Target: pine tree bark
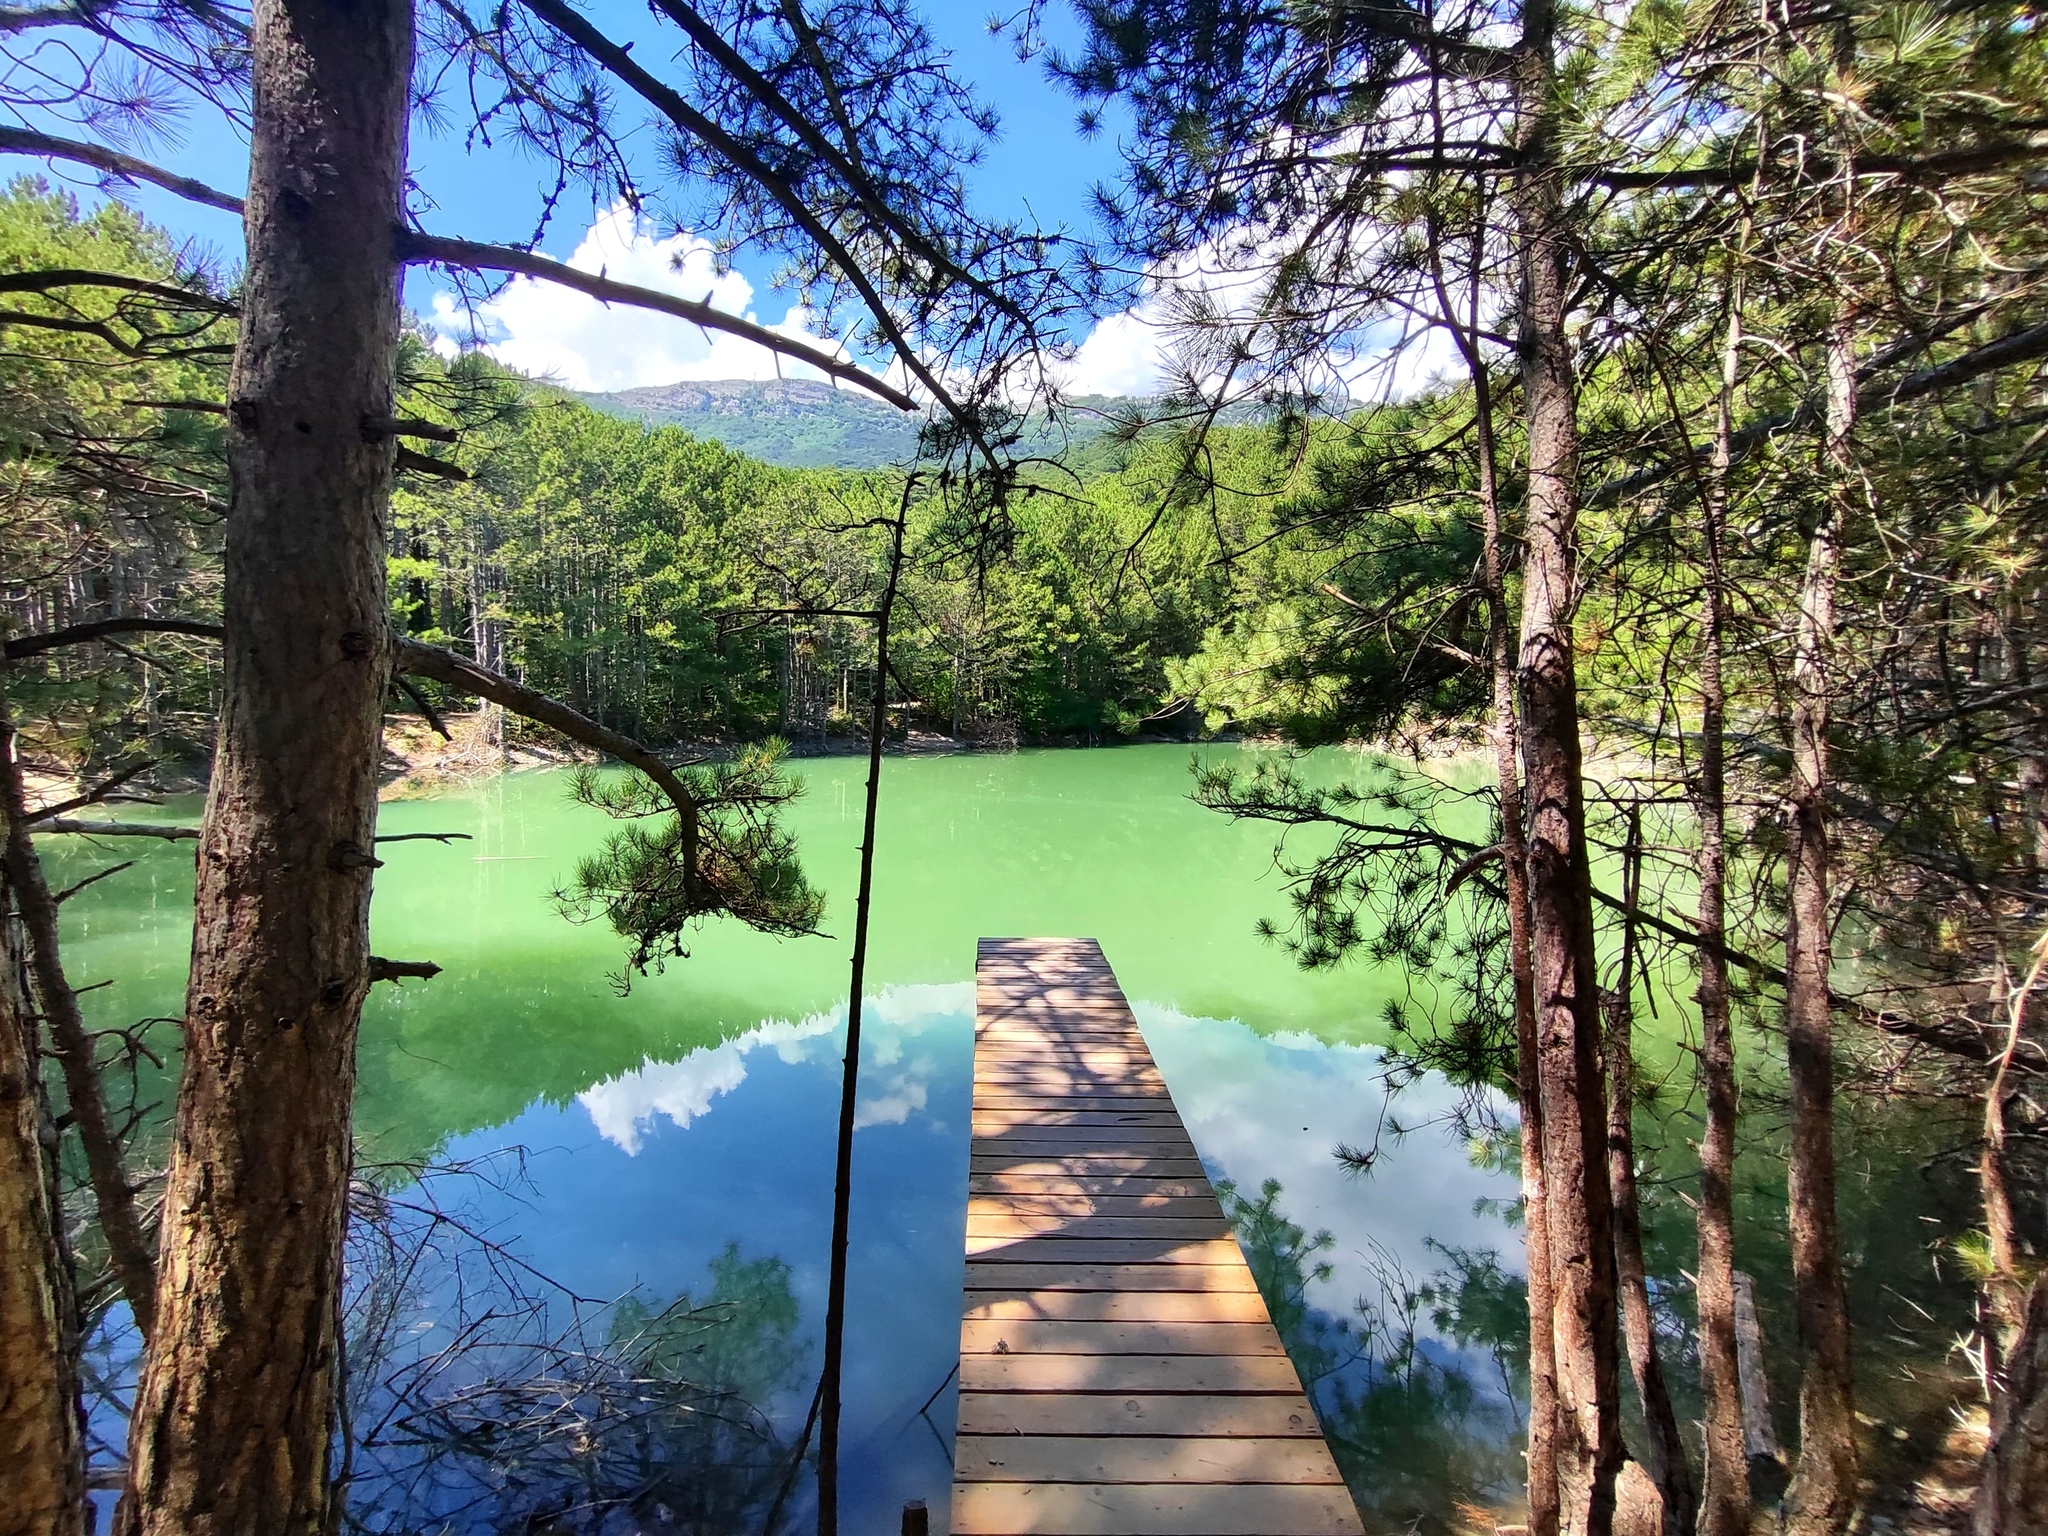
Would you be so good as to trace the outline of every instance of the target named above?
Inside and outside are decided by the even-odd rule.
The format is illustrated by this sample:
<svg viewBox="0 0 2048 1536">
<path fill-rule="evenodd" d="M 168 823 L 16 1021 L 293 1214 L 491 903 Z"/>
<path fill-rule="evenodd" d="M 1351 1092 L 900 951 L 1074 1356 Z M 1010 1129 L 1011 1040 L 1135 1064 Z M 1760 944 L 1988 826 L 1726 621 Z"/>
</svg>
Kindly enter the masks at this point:
<svg viewBox="0 0 2048 1536">
<path fill-rule="evenodd" d="M 1515 83 L 1524 166 L 1512 193 L 1521 250 L 1520 354 L 1528 437 L 1526 547 L 1519 674 L 1524 780 L 1529 819 L 1527 860 L 1542 1132 L 1559 1413 L 1556 1456 L 1562 1530 L 1566 1536 L 1608 1536 L 1613 1521 L 1615 1480 L 1623 1459 L 1619 1407 L 1616 1293 L 1589 862 L 1586 844 L 1573 634 L 1579 485 L 1573 366 L 1566 326 L 1569 259 L 1553 122 L 1555 8 L 1552 0 L 1532 0 L 1524 8 Z"/>
<path fill-rule="evenodd" d="M 223 705 L 198 867 L 185 1051 L 161 1224 L 157 1324 L 132 1415 L 129 1476 L 117 1527 L 131 1536 L 310 1536 L 324 1529 L 333 1420 L 336 1299 L 348 1172 L 356 1026 L 368 982 L 367 930 L 382 702 L 389 671 L 383 553 L 395 448 L 363 425 L 392 413 L 399 308 L 392 231 L 401 210 L 413 30 L 406 0 L 258 0 L 253 13 L 253 128 L 242 327 L 230 383 L 230 495 L 225 554 Z"/>
<path fill-rule="evenodd" d="M 1788 842 L 1787 1049 L 1791 1123 L 1788 1165 L 1788 1201 L 1797 1324 L 1802 1360 L 1799 1455 L 1784 1507 L 1784 1528 L 1794 1536 L 1835 1536 L 1847 1528 L 1856 1506 L 1859 1463 L 1844 1274 L 1839 1244 L 1833 1133 L 1829 790 L 1830 655 L 1845 528 L 1857 481 L 1852 441 L 1856 422 L 1854 325 L 1846 309 L 1835 320 L 1827 343 L 1827 410 L 1824 448 L 1829 494 L 1809 547 L 1795 648 Z"/>
<path fill-rule="evenodd" d="M 2003 1358 L 2003 1390 L 1993 1407 L 1988 1444 L 1972 1517 L 1972 1536 L 2048 1536 L 2048 1282 L 2037 1278 L 2032 1285 L 2021 1332 Z"/>
<path fill-rule="evenodd" d="M 1632 1031 L 1637 949 L 1633 918 L 1625 928 L 1619 978 L 1606 1018 L 1605 1052 L 1608 1087 L 1608 1171 L 1612 1195 L 1617 1276 L 1625 1347 L 1646 1431 L 1646 1471 L 1657 1492 L 1663 1536 L 1693 1536 L 1697 1512 L 1690 1469 L 1662 1367 L 1648 1287 L 1635 1168 L 1632 1119 L 1635 1091 Z M 1640 807 L 1630 807 L 1625 850 L 1622 899 L 1625 912 L 1633 914 L 1639 907 L 1642 850 Z"/>
<path fill-rule="evenodd" d="M 1751 1497 L 1744 1441 L 1736 1323 L 1733 1181 L 1739 1107 L 1726 949 L 1726 803 L 1723 543 L 1732 457 L 1733 393 L 1740 358 L 1740 288 L 1731 297 L 1709 473 L 1702 498 L 1703 556 L 1699 660 L 1701 707 L 1699 762 L 1692 796 L 1698 828 L 1698 1003 L 1701 1019 L 1701 1047 L 1697 1066 L 1705 1110 L 1696 1219 L 1698 1263 L 1695 1291 L 1703 1398 L 1703 1488 L 1698 1524 L 1701 1536 L 1747 1536 Z"/>
<path fill-rule="evenodd" d="M 78 1536 L 87 1529 L 81 1408 L 78 1389 L 76 1312 L 56 1181 L 54 1135 L 38 1072 L 37 1034 L 28 1005 L 8 882 L 0 877 L 0 1320 L 0 1468 L 6 1468 L 0 1498 L 0 1536 Z M 0 750 L 11 750 L 11 735 L 0 741 Z"/>
<path fill-rule="evenodd" d="M 1483 572 L 1490 609 L 1489 646 L 1493 715 L 1492 735 L 1500 800 L 1501 839 L 1516 1043 L 1529 1340 L 1529 1412 L 1525 1455 L 1528 1536 L 1559 1536 L 1559 1510 L 1556 1460 L 1557 1384 L 1553 1330 L 1554 1305 L 1542 1143 L 1541 1085 L 1530 930 L 1526 834 L 1510 628 L 1502 554 L 1496 442 L 1489 374 L 1475 347 L 1466 353 L 1474 389 L 1483 527 Z"/>
</svg>

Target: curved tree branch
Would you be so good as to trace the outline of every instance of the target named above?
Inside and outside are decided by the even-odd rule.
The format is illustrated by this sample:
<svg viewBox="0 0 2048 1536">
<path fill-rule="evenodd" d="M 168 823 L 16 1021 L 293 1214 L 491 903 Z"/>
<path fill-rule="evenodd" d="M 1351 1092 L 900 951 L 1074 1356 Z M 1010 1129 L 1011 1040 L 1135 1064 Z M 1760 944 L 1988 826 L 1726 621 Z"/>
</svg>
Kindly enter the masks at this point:
<svg viewBox="0 0 2048 1536">
<path fill-rule="evenodd" d="M 243 210 L 242 199 L 193 179 L 179 175 L 132 156 L 97 144 L 60 138 L 10 126 L 0 126 L 0 152 L 33 155 L 87 165 L 119 179 L 150 183 L 189 200 L 239 215 Z"/>
<path fill-rule="evenodd" d="M 401 230 L 397 235 L 398 259 L 408 264 L 433 263 L 476 270 L 515 273 L 574 289 L 597 299 L 670 314 L 705 328 L 732 334 L 808 364 L 831 376 L 877 395 L 902 411 L 916 410 L 913 398 L 847 360 L 701 302 L 583 272 L 539 254 L 508 247 Z"/>
<path fill-rule="evenodd" d="M 699 807 L 678 773 L 642 743 L 603 726 L 558 701 L 456 653 L 394 634 L 391 638 L 394 670 L 410 676 L 425 677 L 497 704 L 523 718 L 545 725 L 574 741 L 619 759 L 651 779 L 669 799 L 680 818 L 686 851 L 686 880 L 695 884 L 699 843 Z"/>
<path fill-rule="evenodd" d="M 171 841 L 197 841 L 202 834 L 199 827 L 164 824 L 114 822 L 85 822 L 65 817 L 52 816 L 33 819 L 27 824 L 27 831 L 34 836 L 51 835 L 111 836 L 145 837 Z"/>
</svg>

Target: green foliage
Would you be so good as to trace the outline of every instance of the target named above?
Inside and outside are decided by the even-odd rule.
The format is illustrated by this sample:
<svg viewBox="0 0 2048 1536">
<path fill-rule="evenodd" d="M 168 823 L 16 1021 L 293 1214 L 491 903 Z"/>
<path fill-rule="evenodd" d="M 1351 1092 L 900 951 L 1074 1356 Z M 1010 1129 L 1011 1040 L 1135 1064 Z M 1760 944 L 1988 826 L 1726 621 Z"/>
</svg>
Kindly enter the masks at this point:
<svg viewBox="0 0 2048 1536">
<path fill-rule="evenodd" d="M 1497 1255 L 1438 1247 L 1447 1267 L 1425 1281 L 1412 1276 L 1386 1251 L 1363 1256 L 1375 1294 L 1360 1295 L 1350 1317 L 1334 1316 L 1313 1306 L 1307 1288 L 1331 1278 L 1331 1233 L 1309 1234 L 1281 1209 L 1282 1186 L 1269 1178 L 1254 1200 L 1225 1180 L 1216 1189 L 1280 1336 L 1315 1405 L 1321 1429 L 1370 1529 L 1405 1529 L 1443 1533 L 1461 1528 L 1463 1507 L 1498 1501 L 1520 1481 L 1514 1392 L 1526 1390 L 1526 1305 L 1521 1282 L 1502 1269 Z M 1502 1391 L 1492 1392 L 1421 1329 L 1425 1316 L 1442 1337 L 1491 1357 Z"/>
<path fill-rule="evenodd" d="M 710 1397 L 729 1399 L 743 1411 L 764 1408 L 796 1382 L 809 1349 L 800 1334 L 799 1306 L 792 1290 L 789 1264 L 778 1258 L 744 1259 L 735 1241 L 709 1263 L 713 1283 L 709 1295 L 697 1302 L 686 1292 L 658 1310 L 636 1292 L 613 1307 L 608 1348 L 643 1373 L 667 1382 L 691 1384 Z"/>
<path fill-rule="evenodd" d="M 573 797 L 618 819 L 654 821 L 654 826 L 628 825 L 608 840 L 602 851 L 583 860 L 556 900 L 566 915 L 583 921 L 601 914 L 632 944 L 628 964 L 632 971 L 659 969 L 668 957 L 687 958 L 686 935 L 712 914 L 736 917 L 759 931 L 789 936 L 814 933 L 824 911 L 824 896 L 809 885 L 798 860 L 795 840 L 781 824 L 777 813 L 803 793 L 803 784 L 782 774 L 783 743 L 744 747 L 732 760 L 685 768 L 677 774 L 696 811 L 689 826 L 661 787 L 639 774 L 605 774 L 589 767 L 576 772 Z"/>
<path fill-rule="evenodd" d="M 220 418 L 176 403 L 220 397 L 232 328 L 210 275 L 191 268 L 165 235 L 116 203 L 81 216 L 76 200 L 24 178 L 0 192 L 0 274 L 88 273 L 142 281 L 143 289 L 78 282 L 8 294 L 0 320 L 8 361 L 0 373 L 0 466 L 7 484 L 0 569 L 0 625 L 15 631 L 47 630 L 120 611 L 162 617 L 213 617 L 217 610 L 219 527 L 224 510 Z M 112 653 L 53 653 L 10 670 L 9 695 L 37 755 L 71 763 L 99 763 L 149 750 L 194 751 L 212 735 L 205 643 L 158 639 L 145 648 L 163 661 L 201 661 L 190 668 L 111 666 Z"/>
</svg>

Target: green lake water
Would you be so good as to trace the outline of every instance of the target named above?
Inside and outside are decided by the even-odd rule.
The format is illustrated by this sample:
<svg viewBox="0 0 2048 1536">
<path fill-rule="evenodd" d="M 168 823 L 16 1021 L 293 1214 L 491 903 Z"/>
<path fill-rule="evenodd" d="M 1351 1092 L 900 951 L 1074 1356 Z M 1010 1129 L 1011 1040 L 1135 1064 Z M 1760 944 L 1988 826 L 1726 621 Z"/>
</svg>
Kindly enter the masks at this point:
<svg viewBox="0 0 2048 1536">
<path fill-rule="evenodd" d="M 1388 1104 L 1381 1053 L 1385 1004 L 1406 995 L 1400 975 L 1358 967 L 1306 975 L 1253 927 L 1287 909 L 1268 828 L 1232 824 L 1192 805 L 1185 747 L 894 758 L 885 767 L 857 1163 L 847 1403 L 848 1530 L 892 1531 L 901 1502 L 922 1496 L 944 1526 L 963 1231 L 974 943 L 982 935 L 1089 935 L 1102 941 L 1210 1171 L 1246 1197 L 1240 1230 L 1371 1527 L 1442 1526 L 1459 1500 L 1506 1500 L 1516 1477 L 1521 1329 L 1511 1106 L 1425 1077 Z M 385 844 L 372 917 L 376 953 L 442 965 L 434 981 L 378 987 L 362 1021 L 357 1129 L 366 1162 L 458 1163 L 484 1175 L 381 1176 L 402 1206 L 411 1188 L 460 1205 L 468 1232 L 575 1296 L 650 1310 L 712 1300 L 689 1338 L 761 1416 L 744 1454 L 721 1440 L 690 1453 L 754 1471 L 724 1479 L 720 1509 L 757 1510 L 805 1410 L 816 1374 L 862 770 L 852 758 L 797 763 L 809 791 L 789 817 L 809 873 L 831 898 L 827 938 L 776 941 L 726 925 L 699 931 L 690 957 L 618 990 L 623 943 L 601 924 L 566 923 L 549 894 L 608 829 L 603 816 L 570 803 L 563 773 L 524 773 L 382 809 L 380 831 L 468 833 L 470 842 Z M 1843 1209 L 1870 1393 L 1879 1413 L 1933 1416 L 1946 1400 L 1944 1352 L 1968 1293 L 1939 1263 L 1940 1245 L 1970 1220 L 1946 1122 L 1906 1108 L 1845 1115 Z M 67 904 L 68 965 L 100 1022 L 177 1012 L 189 942 L 190 846 L 170 845 Z M 1665 998 L 1644 1053 L 1668 1086 L 1644 1111 L 1651 1260 L 1682 1400 L 1691 1390 L 1685 1274 L 1691 1263 L 1683 1009 Z M 1784 1408 L 1793 1377 L 1768 1051 L 1750 1042 L 1761 1066 L 1751 1100 L 1758 1149 L 1742 1170 L 1744 1263 L 1756 1272 Z M 358 1499 L 383 1529 L 482 1522 L 531 1492 L 402 1475 L 404 1454 L 367 1445 Z M 454 1262 L 392 1307 L 416 1356 L 454 1329 L 476 1283 Z M 69 884 L 112 858 L 68 838 L 51 844 L 55 879 Z M 1332 1148 L 1377 1141 L 1384 1151 L 1370 1176 L 1344 1173 Z M 1325 779 L 1370 772 L 1371 758 L 1325 751 L 1307 769 Z M 1460 1135 L 1473 1113 L 1509 1135 Z"/>
</svg>

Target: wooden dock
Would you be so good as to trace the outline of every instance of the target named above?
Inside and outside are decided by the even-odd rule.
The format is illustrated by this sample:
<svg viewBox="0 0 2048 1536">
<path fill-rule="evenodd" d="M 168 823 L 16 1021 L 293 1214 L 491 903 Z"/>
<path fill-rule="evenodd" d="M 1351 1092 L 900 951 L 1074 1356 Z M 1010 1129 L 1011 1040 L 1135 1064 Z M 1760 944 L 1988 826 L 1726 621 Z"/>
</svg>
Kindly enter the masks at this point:
<svg viewBox="0 0 2048 1536">
<path fill-rule="evenodd" d="M 1093 940 L 987 939 L 979 947 L 966 1271 L 951 1531 L 971 1536 L 1363 1536 L 1360 1519 L 1169 1093 L 1100 948 Z"/>
</svg>

